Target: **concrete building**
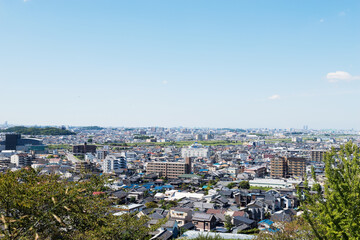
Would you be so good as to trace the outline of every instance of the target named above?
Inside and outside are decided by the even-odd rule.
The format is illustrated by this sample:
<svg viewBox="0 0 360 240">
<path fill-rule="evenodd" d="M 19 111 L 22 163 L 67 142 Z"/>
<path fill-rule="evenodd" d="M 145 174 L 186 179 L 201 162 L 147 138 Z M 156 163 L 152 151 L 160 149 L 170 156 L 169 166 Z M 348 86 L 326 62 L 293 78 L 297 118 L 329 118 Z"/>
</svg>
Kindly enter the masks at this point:
<svg viewBox="0 0 360 240">
<path fill-rule="evenodd" d="M 306 159 L 301 157 L 291 157 L 287 158 L 287 177 L 302 177 L 305 175 L 306 171 Z"/>
<path fill-rule="evenodd" d="M 122 169 L 126 169 L 127 167 L 127 162 L 125 157 L 123 156 L 108 155 L 104 160 L 103 165 L 103 172 L 107 173 L 116 172 Z"/>
<path fill-rule="evenodd" d="M 287 170 L 286 163 L 286 158 L 284 157 L 276 157 L 272 159 L 271 160 L 270 164 L 271 164 L 270 176 L 273 178 L 282 178 L 286 176 L 286 168 Z"/>
<path fill-rule="evenodd" d="M 272 178 L 296 177 L 303 177 L 306 172 L 306 159 L 301 157 L 276 157 L 272 159 L 271 160 L 271 170 L 270 174 Z"/>
<path fill-rule="evenodd" d="M 148 174 L 158 174 L 159 176 L 163 176 L 167 178 L 177 178 L 179 175 L 192 173 L 191 172 L 191 160 L 190 158 L 186 158 L 185 162 L 151 162 L 147 164 L 146 170 Z"/>
<path fill-rule="evenodd" d="M 311 161 L 314 162 L 322 162 L 324 157 L 324 155 L 326 152 L 326 150 L 312 150 L 311 153 Z"/>
<path fill-rule="evenodd" d="M 200 157 L 209 158 L 209 150 L 201 145 L 201 144 L 196 143 L 186 148 L 182 148 L 181 152 L 181 156 L 184 158 L 189 157 Z"/>
<path fill-rule="evenodd" d="M 91 172 L 95 170 L 96 169 L 94 165 L 94 164 L 87 161 L 78 161 L 77 163 L 76 161 L 75 167 L 75 171 L 78 172 Z"/>
<path fill-rule="evenodd" d="M 302 142 L 302 138 L 300 137 L 292 137 L 291 140 L 292 138 L 292 142 L 301 143 Z"/>
<path fill-rule="evenodd" d="M 103 149 L 101 150 L 96 150 L 96 155 L 97 159 L 103 160 L 104 159 L 105 159 L 108 154 L 108 151 Z"/>
<path fill-rule="evenodd" d="M 6 134 L 5 137 L 5 141 L 0 142 L 0 151 L 3 150 L 9 150 L 24 151 L 28 151 L 33 147 L 40 147 L 44 148 L 45 147 L 43 144 L 41 139 L 33 138 L 22 138 L 20 134 Z"/>
<path fill-rule="evenodd" d="M 10 162 L 14 164 L 18 167 L 20 167 L 31 166 L 32 162 L 32 156 L 28 156 L 30 155 L 23 153 L 19 153 L 21 154 L 16 154 L 11 156 L 10 161 Z"/>
<path fill-rule="evenodd" d="M 261 178 L 265 176 L 266 172 L 266 167 L 264 166 L 255 166 L 253 167 L 247 168 L 243 171 L 246 173 L 247 173 L 256 178 Z"/>
<path fill-rule="evenodd" d="M 73 148 L 73 153 L 76 154 L 82 154 L 91 153 L 95 155 L 96 154 L 96 150 L 97 146 L 95 145 L 88 145 L 86 142 L 82 145 L 74 145 Z"/>
</svg>

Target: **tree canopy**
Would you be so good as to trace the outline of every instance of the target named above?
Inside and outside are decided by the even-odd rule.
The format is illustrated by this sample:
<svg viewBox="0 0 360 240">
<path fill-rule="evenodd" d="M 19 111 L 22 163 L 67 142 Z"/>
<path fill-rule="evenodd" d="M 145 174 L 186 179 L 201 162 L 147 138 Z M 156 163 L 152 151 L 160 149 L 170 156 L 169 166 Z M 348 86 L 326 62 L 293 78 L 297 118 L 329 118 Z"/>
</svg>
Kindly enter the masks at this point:
<svg viewBox="0 0 360 240">
<path fill-rule="evenodd" d="M 149 229 L 146 224 L 148 220 L 147 216 L 139 218 L 129 214 L 124 214 L 120 216 L 114 216 L 112 213 L 112 204 L 105 194 L 93 194 L 94 192 L 105 191 L 104 187 L 105 179 L 92 175 L 88 177 L 83 177 L 80 181 L 74 182 L 63 180 L 57 175 L 41 175 L 36 171 L 30 168 L 12 172 L 0 173 L 0 219 L 2 223 L 0 227 L 0 233 L 3 239 L 148 239 L 148 233 L 155 229 Z"/>
<path fill-rule="evenodd" d="M 249 189 L 250 188 L 250 184 L 249 181 L 241 181 L 239 184 L 239 188 L 244 189 Z"/>
<path fill-rule="evenodd" d="M 318 184 L 318 180 L 313 170 L 312 177 L 316 184 L 312 188 L 316 191 L 311 192 L 306 181 L 304 191 L 299 191 L 299 195 L 303 200 L 302 208 L 304 211 L 304 217 L 310 225 L 315 236 L 319 239 L 360 239 L 360 228 L 359 226 L 360 218 L 360 154 L 359 147 L 351 142 L 341 146 L 340 150 L 333 149 L 325 155 L 325 180 L 323 188 Z"/>
<path fill-rule="evenodd" d="M 2 130 L 0 130 L 0 132 L 9 132 L 27 135 L 75 135 L 77 134 L 73 132 L 68 130 L 54 127 L 42 127 L 44 128 L 36 127 L 31 127 L 15 126 L 17 127 L 12 127 Z"/>
</svg>

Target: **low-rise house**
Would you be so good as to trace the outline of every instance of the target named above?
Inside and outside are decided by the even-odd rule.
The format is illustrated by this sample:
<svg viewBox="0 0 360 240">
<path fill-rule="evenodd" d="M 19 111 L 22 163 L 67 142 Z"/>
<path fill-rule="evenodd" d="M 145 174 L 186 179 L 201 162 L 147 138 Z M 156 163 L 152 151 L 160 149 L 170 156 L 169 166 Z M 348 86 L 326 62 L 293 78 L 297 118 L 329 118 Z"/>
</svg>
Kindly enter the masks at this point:
<svg viewBox="0 0 360 240">
<path fill-rule="evenodd" d="M 216 228 L 216 218 L 213 214 L 209 214 L 197 212 L 195 212 L 193 216 L 192 221 L 195 226 L 197 230 L 202 231 L 210 231 Z"/>
<path fill-rule="evenodd" d="M 166 231 L 172 232 L 172 238 L 177 238 L 177 237 L 179 234 L 179 228 L 177 222 L 174 220 L 169 220 L 159 228 L 162 230 L 168 230 Z"/>
<path fill-rule="evenodd" d="M 234 218 L 233 216 L 233 223 L 235 226 L 239 226 L 240 225 L 245 224 L 249 226 L 249 228 L 255 228 L 256 226 L 256 221 L 253 220 L 248 218 L 239 216 L 235 216 Z"/>
<path fill-rule="evenodd" d="M 119 205 L 115 206 L 114 210 L 118 210 L 120 212 L 128 213 L 132 213 L 140 211 L 144 209 L 146 207 L 142 204 L 132 204 L 128 205 Z"/>
<path fill-rule="evenodd" d="M 225 214 L 226 213 L 226 209 L 207 209 L 206 213 L 209 214 Z"/>
<path fill-rule="evenodd" d="M 291 209 L 287 209 L 285 210 L 281 210 L 277 212 L 276 212 L 271 216 L 270 220 L 276 222 L 282 222 L 286 221 L 287 222 L 291 222 L 296 215 L 296 211 Z"/>
<path fill-rule="evenodd" d="M 218 192 L 218 194 L 224 197 L 229 198 L 233 198 L 234 196 L 233 192 L 234 193 L 232 190 L 222 190 Z"/>
<path fill-rule="evenodd" d="M 165 194 L 161 196 L 157 194 L 154 196 L 157 198 L 163 197 L 166 201 L 174 200 L 178 200 L 186 198 L 192 199 L 201 200 L 204 198 L 204 194 L 200 193 L 181 192 L 180 192 L 176 190 L 170 190 L 163 193 Z"/>
<path fill-rule="evenodd" d="M 263 231 L 276 232 L 280 230 L 274 226 L 274 222 L 268 219 L 267 219 L 260 221 L 258 224 L 258 226 L 259 230 Z"/>
<path fill-rule="evenodd" d="M 168 240 L 173 239 L 173 233 L 169 231 L 165 230 L 160 230 L 155 236 L 150 239 L 153 240 Z"/>
<path fill-rule="evenodd" d="M 129 192 L 127 198 L 129 200 L 133 198 L 134 199 L 137 201 L 141 199 L 143 199 L 144 193 L 145 192 L 138 192 L 132 191 L 134 192 Z"/>
<path fill-rule="evenodd" d="M 239 216 L 242 217 L 247 217 L 248 219 L 249 215 L 247 212 L 243 211 L 234 211 L 232 215 L 230 216 L 235 217 Z"/>
<path fill-rule="evenodd" d="M 251 196 L 248 192 L 244 191 L 240 191 L 240 192 L 235 194 L 234 196 L 235 198 L 236 204 L 242 207 L 246 207 L 249 202 L 250 204 L 251 200 Z"/>
<path fill-rule="evenodd" d="M 198 202 L 194 202 L 194 209 L 198 209 L 196 210 L 205 212 L 208 209 L 213 209 L 215 205 L 214 203 L 208 203 Z"/>
<path fill-rule="evenodd" d="M 171 208 L 169 212 L 170 219 L 178 221 L 177 222 L 179 227 L 180 227 L 187 223 L 191 222 L 192 218 L 192 210 L 189 208 L 184 208 L 174 207 L 176 208 Z"/>
</svg>

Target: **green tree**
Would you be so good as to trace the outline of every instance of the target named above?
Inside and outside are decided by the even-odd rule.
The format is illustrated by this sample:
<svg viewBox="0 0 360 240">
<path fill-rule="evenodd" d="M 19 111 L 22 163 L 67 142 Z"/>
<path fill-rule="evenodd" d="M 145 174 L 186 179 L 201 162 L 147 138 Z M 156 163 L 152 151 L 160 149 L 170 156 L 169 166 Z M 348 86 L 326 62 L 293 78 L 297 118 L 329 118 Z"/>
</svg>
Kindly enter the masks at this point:
<svg viewBox="0 0 360 240">
<path fill-rule="evenodd" d="M 351 142 L 341 146 L 340 151 L 333 149 L 325 155 L 324 161 L 325 163 L 325 176 L 324 189 L 321 188 L 317 181 L 315 174 L 311 174 L 316 184 L 312 187 L 316 191 L 315 195 L 310 193 L 308 186 L 305 186 L 304 190 L 299 192 L 299 196 L 302 200 L 302 208 L 304 211 L 304 217 L 310 225 L 315 236 L 319 239 L 360 239 L 360 228 L 359 226 L 360 218 L 360 154 L 359 147 Z"/>
<path fill-rule="evenodd" d="M 250 189 L 250 186 L 249 181 L 241 181 L 239 184 L 239 188 L 244 189 Z"/>
<path fill-rule="evenodd" d="M 156 208 L 159 206 L 154 202 L 148 202 L 144 204 L 146 205 L 145 206 L 148 208 Z"/>
<path fill-rule="evenodd" d="M 259 234 L 257 234 L 255 240 L 310 240 L 314 239 L 314 234 L 312 233 L 310 225 L 302 218 L 298 217 L 299 218 L 295 218 L 292 222 L 277 222 L 277 228 L 280 230 L 276 232 L 262 231 L 261 230 Z M 246 234 L 251 234 L 251 232 L 250 231 L 256 232 L 255 228 L 250 230 L 245 231 L 241 231 L 241 233 Z"/>
<path fill-rule="evenodd" d="M 225 220 L 224 225 L 228 232 L 232 231 L 231 230 L 234 226 L 232 222 L 232 220 L 231 216 L 227 215 L 225 215 Z"/>
<path fill-rule="evenodd" d="M 166 218 L 159 220 L 158 223 L 150 227 L 149 228 L 147 223 L 150 219 L 146 216 L 140 217 L 138 220 L 133 214 L 125 214 L 118 218 L 112 217 L 111 225 L 104 225 L 99 228 L 95 230 L 87 231 L 77 235 L 72 239 L 79 240 L 94 240 L 92 239 L 101 240 L 135 240 L 150 239 L 149 233 L 154 231 L 167 221 Z"/>
<path fill-rule="evenodd" d="M 227 187 L 227 188 L 231 189 L 235 187 L 236 184 L 233 182 L 232 182 L 228 184 Z"/>
<path fill-rule="evenodd" d="M 142 218 L 138 219 L 132 215 L 126 214 L 119 216 L 115 216 L 110 213 L 112 203 L 105 194 L 96 195 L 92 193 L 104 190 L 104 186 L 106 179 L 96 176 L 87 177 L 83 176 L 80 181 L 74 182 L 70 182 L 63 180 L 57 175 L 40 175 L 39 172 L 30 168 L 12 172 L 0 173 L 0 220 L 2 223 L 0 227 L 0 234 L 3 239 L 115 239 L 147 239 L 147 235 L 150 230 L 146 227 L 147 218 Z M 117 236 L 129 236 L 130 232 L 132 237 L 125 238 Z"/>
</svg>

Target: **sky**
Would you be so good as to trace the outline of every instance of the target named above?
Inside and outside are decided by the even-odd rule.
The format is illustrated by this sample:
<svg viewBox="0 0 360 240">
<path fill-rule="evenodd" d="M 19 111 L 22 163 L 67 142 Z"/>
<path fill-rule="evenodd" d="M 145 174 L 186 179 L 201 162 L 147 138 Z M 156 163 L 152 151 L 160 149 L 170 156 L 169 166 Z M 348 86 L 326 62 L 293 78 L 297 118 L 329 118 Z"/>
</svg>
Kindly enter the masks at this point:
<svg viewBox="0 0 360 240">
<path fill-rule="evenodd" d="M 141 127 L 139 126 L 243 128 L 301 128 L 306 124 L 312 129 L 360 129 L 360 1 L 306 0 L 302 1 L 248 0 L 220 1 L 202 0 L 50 0 L 0 0 L 0 124 L 6 121 L 16 125 L 88 125 Z"/>
</svg>

